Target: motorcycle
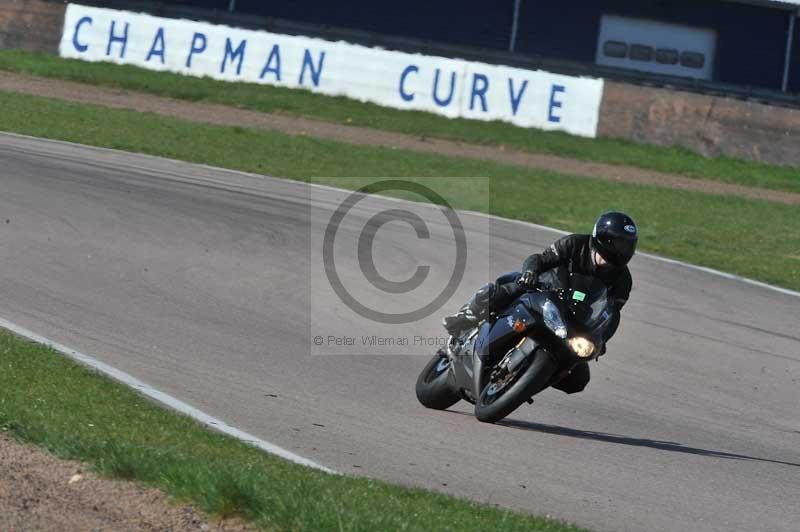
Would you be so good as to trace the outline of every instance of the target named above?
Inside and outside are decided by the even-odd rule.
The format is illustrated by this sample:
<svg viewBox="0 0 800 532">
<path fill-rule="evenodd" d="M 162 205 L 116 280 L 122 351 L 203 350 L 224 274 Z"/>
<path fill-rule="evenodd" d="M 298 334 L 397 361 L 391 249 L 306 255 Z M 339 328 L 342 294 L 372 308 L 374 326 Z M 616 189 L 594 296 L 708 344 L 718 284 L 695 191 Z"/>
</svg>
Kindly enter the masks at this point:
<svg viewBox="0 0 800 532">
<path fill-rule="evenodd" d="M 419 402 L 427 408 L 445 410 L 462 399 L 474 404 L 475 417 L 480 421 L 493 423 L 506 417 L 525 402 L 532 403 L 534 396 L 565 377 L 579 363 L 595 359 L 604 353 L 604 333 L 611 321 L 612 313 L 606 285 L 597 278 L 573 273 L 560 269 L 543 274 L 535 287 L 527 290 L 504 310 L 490 316 L 475 327 L 449 339 L 447 347 L 439 350 L 421 372 L 416 384 L 416 394 Z"/>
</svg>

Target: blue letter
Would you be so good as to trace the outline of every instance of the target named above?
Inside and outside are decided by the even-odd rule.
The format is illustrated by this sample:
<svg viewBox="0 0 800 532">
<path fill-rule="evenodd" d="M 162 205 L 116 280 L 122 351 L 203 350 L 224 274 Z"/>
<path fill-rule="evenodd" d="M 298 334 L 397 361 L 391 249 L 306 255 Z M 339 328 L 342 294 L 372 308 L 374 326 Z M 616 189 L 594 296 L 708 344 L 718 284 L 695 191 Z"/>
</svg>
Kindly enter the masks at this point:
<svg viewBox="0 0 800 532">
<path fill-rule="evenodd" d="M 514 95 L 513 79 L 508 77 L 509 92 L 513 115 L 514 117 L 517 113 L 520 102 L 526 89 L 528 84 L 528 80 L 524 80 L 518 94 Z"/>
<path fill-rule="evenodd" d="M 456 73 L 454 72 L 451 73 L 450 85 L 450 90 L 449 94 L 446 99 L 442 100 L 438 98 L 438 87 L 440 75 L 440 70 L 438 67 L 435 72 L 434 84 L 433 91 L 433 97 L 435 102 L 438 106 L 443 107 L 447 106 L 452 100 L 454 92 L 456 77 Z"/>
<path fill-rule="evenodd" d="M 410 65 L 405 68 L 400 77 L 399 90 L 401 98 L 405 101 L 412 101 L 414 97 L 414 94 L 405 92 L 404 88 L 404 84 L 407 76 L 412 72 L 419 72 L 419 68 L 414 65 Z"/>
<path fill-rule="evenodd" d="M 165 48 L 164 31 L 162 27 L 159 27 L 150 50 L 147 56 L 146 61 L 150 61 L 151 57 L 155 56 L 159 56 L 163 65 L 165 61 Z"/>
<path fill-rule="evenodd" d="M 302 86 L 307 65 L 311 71 L 311 75 L 314 86 L 318 86 L 325 56 L 325 52 L 321 51 L 317 67 L 315 70 L 311 55 L 307 48 L 304 53 L 304 57 L 300 75 L 299 84 Z"/>
<path fill-rule="evenodd" d="M 487 113 L 487 106 L 485 97 L 489 84 L 488 79 L 484 74 L 475 73 L 473 76 L 473 80 L 470 101 L 470 110 L 473 110 L 475 97 L 478 96 L 481 102 L 482 111 Z M 481 87 L 478 87 L 478 83 L 479 79 Z"/>
<path fill-rule="evenodd" d="M 129 23 L 126 22 L 124 32 L 122 36 L 115 35 L 114 31 L 116 22 L 112 20 L 109 36 L 106 55 L 110 56 L 113 43 L 118 42 L 122 44 L 120 58 L 124 58 L 127 44 L 128 36 Z"/>
<path fill-rule="evenodd" d="M 192 58 L 195 53 L 201 53 L 205 51 L 207 46 L 207 39 L 205 34 L 198 32 L 194 34 L 189 54 L 187 58 L 186 65 L 187 68 L 191 68 L 192 64 Z"/>
<path fill-rule="evenodd" d="M 77 51 L 83 53 L 88 49 L 88 45 L 81 44 L 78 40 L 78 34 L 82 25 L 86 23 L 92 24 L 93 20 L 91 17 L 85 16 L 78 21 L 75 27 L 73 38 L 73 45 Z"/>
<path fill-rule="evenodd" d="M 562 102 L 555 100 L 556 93 L 565 93 L 565 87 L 560 85 L 552 84 L 551 94 L 549 107 L 548 114 L 548 121 L 558 123 L 561 121 L 561 117 L 553 114 L 554 108 L 562 108 Z"/>
<path fill-rule="evenodd" d="M 220 71 L 221 73 L 225 73 L 226 64 L 229 57 L 232 63 L 238 59 L 236 74 L 240 74 L 245 52 L 247 40 L 242 40 L 234 52 L 230 39 L 226 37 L 226 47 Z"/>
<path fill-rule="evenodd" d="M 281 64 L 279 44 L 275 44 L 272 49 L 267 61 L 260 75 L 260 79 L 263 79 L 268 72 L 274 72 L 277 82 L 281 80 Z M 271 66 L 274 58 L 275 66 Z"/>
</svg>

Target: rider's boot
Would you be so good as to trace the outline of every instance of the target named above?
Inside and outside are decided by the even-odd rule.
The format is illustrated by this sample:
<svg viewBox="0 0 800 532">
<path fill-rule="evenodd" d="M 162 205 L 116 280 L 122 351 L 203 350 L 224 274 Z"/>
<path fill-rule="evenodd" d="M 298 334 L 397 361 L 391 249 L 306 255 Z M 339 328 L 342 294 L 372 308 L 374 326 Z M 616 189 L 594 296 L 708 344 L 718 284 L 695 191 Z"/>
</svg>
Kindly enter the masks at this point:
<svg viewBox="0 0 800 532">
<path fill-rule="evenodd" d="M 443 319 L 443 325 L 452 336 L 457 337 L 464 331 L 476 326 L 480 321 L 486 317 L 495 293 L 495 287 L 494 283 L 488 283 L 480 288 L 472 298 L 453 315 L 447 316 Z"/>
</svg>

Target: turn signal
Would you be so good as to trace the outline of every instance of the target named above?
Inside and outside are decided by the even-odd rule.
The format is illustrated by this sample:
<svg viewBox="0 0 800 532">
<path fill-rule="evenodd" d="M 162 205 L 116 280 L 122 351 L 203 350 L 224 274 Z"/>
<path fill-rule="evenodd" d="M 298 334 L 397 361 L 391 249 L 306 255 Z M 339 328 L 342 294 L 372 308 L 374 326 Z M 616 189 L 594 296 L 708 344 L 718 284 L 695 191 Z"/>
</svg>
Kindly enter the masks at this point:
<svg viewBox="0 0 800 532">
<path fill-rule="evenodd" d="M 518 333 L 519 333 L 523 332 L 526 328 L 526 327 L 525 323 L 519 320 L 515 322 L 513 326 L 513 330 Z"/>
</svg>

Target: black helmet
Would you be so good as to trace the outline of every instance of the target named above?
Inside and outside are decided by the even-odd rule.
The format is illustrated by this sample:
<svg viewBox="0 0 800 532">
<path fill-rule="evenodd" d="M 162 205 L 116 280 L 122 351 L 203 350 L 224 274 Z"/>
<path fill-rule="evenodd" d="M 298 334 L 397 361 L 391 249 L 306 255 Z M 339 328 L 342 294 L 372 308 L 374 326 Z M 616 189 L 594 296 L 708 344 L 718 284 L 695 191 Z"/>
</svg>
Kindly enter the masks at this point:
<svg viewBox="0 0 800 532">
<path fill-rule="evenodd" d="M 606 212 L 600 216 L 595 224 L 591 239 L 592 246 L 599 255 L 608 262 L 618 267 L 626 265 L 634 255 L 638 239 L 638 230 L 634 221 L 626 214 L 619 212 Z"/>
</svg>

